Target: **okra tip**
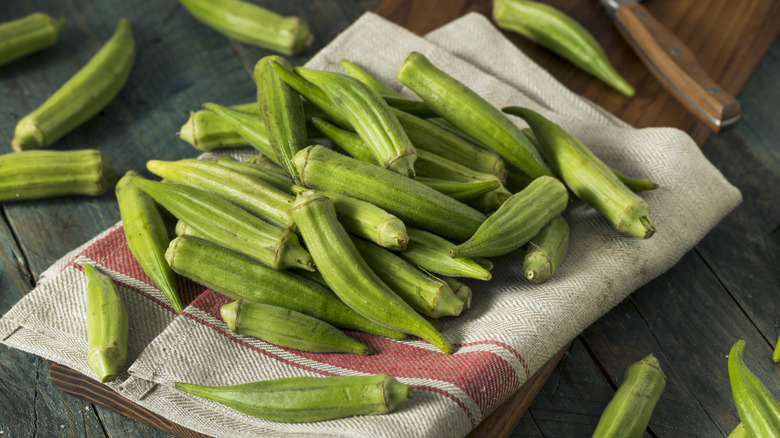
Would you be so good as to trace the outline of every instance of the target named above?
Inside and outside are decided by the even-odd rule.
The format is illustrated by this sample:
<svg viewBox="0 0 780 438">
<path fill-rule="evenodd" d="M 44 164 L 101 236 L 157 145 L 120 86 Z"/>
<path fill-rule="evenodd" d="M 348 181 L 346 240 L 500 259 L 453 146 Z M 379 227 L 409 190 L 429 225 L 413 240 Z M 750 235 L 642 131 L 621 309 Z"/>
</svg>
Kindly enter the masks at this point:
<svg viewBox="0 0 780 438">
<path fill-rule="evenodd" d="M 91 369 L 97 373 L 101 383 L 114 381 L 118 372 L 124 364 L 127 356 L 119 348 L 111 346 L 112 347 L 103 347 L 90 351 L 88 355 L 88 364 Z"/>
<path fill-rule="evenodd" d="M 14 151 L 19 152 L 31 149 L 38 149 L 44 147 L 45 143 L 45 136 L 35 121 L 33 120 L 23 118 L 16 125 L 11 145 Z"/>
<path fill-rule="evenodd" d="M 236 332 L 237 328 L 238 312 L 239 314 L 240 307 L 242 300 L 236 300 L 232 302 L 224 305 L 220 309 L 220 315 L 222 319 L 227 325 L 231 331 Z"/>
<path fill-rule="evenodd" d="M 413 388 L 410 386 L 399 382 L 395 377 L 388 375 L 384 383 L 384 396 L 385 404 L 389 412 L 394 410 L 400 403 L 413 397 Z"/>
</svg>

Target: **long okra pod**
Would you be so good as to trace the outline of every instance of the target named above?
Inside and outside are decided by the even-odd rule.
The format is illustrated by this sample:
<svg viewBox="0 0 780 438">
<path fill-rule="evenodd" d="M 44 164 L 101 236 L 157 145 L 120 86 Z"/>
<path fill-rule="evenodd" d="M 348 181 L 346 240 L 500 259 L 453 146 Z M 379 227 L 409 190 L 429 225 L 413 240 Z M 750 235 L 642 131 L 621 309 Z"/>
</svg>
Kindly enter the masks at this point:
<svg viewBox="0 0 780 438">
<path fill-rule="evenodd" d="M 749 436 L 756 437 L 773 437 L 780 436 L 780 404 L 777 399 L 768 389 L 746 366 L 743 360 L 745 345 L 745 340 L 738 340 L 732 348 L 728 357 L 728 368 L 733 397 L 741 421 Z"/>
<path fill-rule="evenodd" d="M 517 107 L 509 107 L 502 109 L 508 113 L 520 117 L 527 122 L 533 131 L 540 147 L 551 164 L 572 192 L 598 211 L 613 224 L 621 234 L 648 239 L 657 231 L 650 218 L 649 206 L 646 201 L 632 192 L 617 177 L 613 171 L 572 135 L 556 124 L 530 109 Z"/>
<path fill-rule="evenodd" d="M 121 370 L 125 363 L 127 355 L 128 331 L 128 317 L 124 302 L 110 279 L 98 271 L 91 265 L 82 265 L 88 281 L 87 298 L 87 331 L 89 343 L 89 349 L 87 360 L 91 369 L 96 372 L 101 382 L 107 382 L 115 380 L 117 373 Z"/>
<path fill-rule="evenodd" d="M 423 55 L 417 52 L 411 52 L 397 73 L 398 80 L 416 93 L 444 118 L 503 157 L 509 162 L 516 165 L 533 177 L 553 174 L 534 147 L 516 126 L 502 113 L 466 86 L 436 67 Z"/>
<path fill-rule="evenodd" d="M 278 189 L 285 193 L 291 193 L 292 181 L 288 175 L 268 171 L 265 167 L 248 162 L 240 162 L 228 156 L 220 156 L 215 161 L 218 165 L 223 166 L 264 182 Z"/>
<path fill-rule="evenodd" d="M 212 103 L 205 103 L 203 107 L 217 114 L 235 130 L 246 142 L 261 153 L 278 163 L 275 151 L 271 145 L 264 123 L 259 115 L 243 112 Z"/>
<path fill-rule="evenodd" d="M 64 18 L 55 19 L 44 13 L 36 12 L 12 21 L 0 23 L 0 66 L 31 53 L 50 47 L 56 42 L 59 32 L 65 24 Z"/>
<path fill-rule="evenodd" d="M 393 329 L 418 336 L 428 341 L 446 354 L 452 353 L 452 347 L 444 337 L 429 323 L 381 281 L 365 262 L 336 217 L 336 213 L 331 201 L 326 196 L 310 190 L 299 193 L 293 208 L 293 214 L 304 240 L 320 272 L 332 290 L 349 306 L 367 318 Z"/>
<path fill-rule="evenodd" d="M 118 93 L 125 83 L 133 66 L 136 49 L 130 25 L 126 19 L 121 19 L 113 35 L 85 66 L 83 67 L 39 107 L 31 113 L 22 118 L 16 125 L 12 146 L 14 150 L 19 151 L 30 149 L 42 148 L 49 145 L 102 110 Z"/>
<path fill-rule="evenodd" d="M 381 82 L 372 75 L 362 68 L 354 63 L 346 59 L 342 59 L 339 64 L 341 68 L 354 78 L 360 81 L 375 91 L 382 96 L 386 96 L 403 98 L 405 97 L 385 84 Z"/>
<path fill-rule="evenodd" d="M 453 247 L 453 243 L 431 232 L 412 228 L 407 228 L 410 240 L 405 251 L 399 252 L 400 256 L 412 264 L 426 271 L 448 276 L 468 277 L 486 281 L 491 279 L 492 275 L 489 270 L 474 259 L 463 257 L 450 257 L 449 250 Z"/>
<path fill-rule="evenodd" d="M 167 298 L 173 309 L 177 314 L 182 312 L 183 307 L 173 271 L 165 259 L 165 252 L 168 246 L 168 232 L 162 217 L 153 198 L 148 195 L 133 184 L 132 179 L 140 176 L 136 171 L 129 171 L 119 181 L 116 186 L 116 194 L 128 247 L 136 260 L 144 271 Z"/>
<path fill-rule="evenodd" d="M 214 387 L 178 382 L 174 386 L 180 390 L 221 403 L 240 412 L 256 417 L 274 421 L 287 422 L 313 422 L 359 415 L 384 414 L 393 410 L 402 402 L 412 397 L 412 388 L 397 381 L 394 377 L 387 375 L 373 375 L 371 376 L 299 377 L 254 382 L 229 386 Z"/>
<path fill-rule="evenodd" d="M 568 248 L 569 236 L 569 229 L 567 221 L 561 216 L 557 216 L 550 221 L 528 244 L 527 252 L 524 258 L 523 267 L 526 278 L 537 283 L 541 283 L 549 279 L 554 273 L 562 261 Z"/>
</svg>

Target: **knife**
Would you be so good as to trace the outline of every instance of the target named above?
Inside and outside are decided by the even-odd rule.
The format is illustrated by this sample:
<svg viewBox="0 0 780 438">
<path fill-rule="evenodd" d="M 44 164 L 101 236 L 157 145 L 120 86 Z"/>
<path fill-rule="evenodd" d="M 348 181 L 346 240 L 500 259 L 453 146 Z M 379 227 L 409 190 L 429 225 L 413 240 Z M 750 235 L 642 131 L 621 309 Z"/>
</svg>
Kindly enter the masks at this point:
<svg viewBox="0 0 780 438">
<path fill-rule="evenodd" d="M 733 126 L 740 119 L 740 103 L 715 83 L 703 69 L 690 49 L 678 38 L 653 17 L 637 0 L 600 0 L 621 34 L 658 81 L 681 103 L 716 133 Z"/>
</svg>

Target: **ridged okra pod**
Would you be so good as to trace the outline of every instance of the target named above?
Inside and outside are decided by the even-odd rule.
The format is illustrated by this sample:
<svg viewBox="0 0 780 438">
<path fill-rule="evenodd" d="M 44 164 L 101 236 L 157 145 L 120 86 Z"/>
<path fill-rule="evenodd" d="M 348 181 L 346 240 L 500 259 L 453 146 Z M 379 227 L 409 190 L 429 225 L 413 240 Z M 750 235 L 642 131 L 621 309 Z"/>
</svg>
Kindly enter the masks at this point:
<svg viewBox="0 0 780 438">
<path fill-rule="evenodd" d="M 362 138 L 356 133 L 342 129 L 320 118 L 313 118 L 312 122 L 325 136 L 329 138 L 340 148 L 349 155 L 359 160 L 377 165 L 382 165 L 378 161 L 376 157 Z"/>
<path fill-rule="evenodd" d="M 380 81 L 364 69 L 356 64 L 346 59 L 342 59 L 339 64 L 344 71 L 352 77 L 358 80 L 375 91 L 380 95 L 394 97 L 403 98 L 405 97 Z"/>
<path fill-rule="evenodd" d="M 338 222 L 333 204 L 326 196 L 310 190 L 299 193 L 293 208 L 293 214 L 304 240 L 320 272 L 329 286 L 344 303 L 367 318 L 377 323 L 393 329 L 418 336 L 428 341 L 446 354 L 452 353 L 452 347 L 444 337 L 428 322 L 380 280 L 363 259 L 344 228 Z"/>
<path fill-rule="evenodd" d="M 88 282 L 86 305 L 87 317 L 87 332 L 89 343 L 89 351 L 87 357 L 88 365 L 98 376 L 102 383 L 113 381 L 124 366 L 126 359 L 129 330 L 127 313 L 124 302 L 118 293 L 112 281 L 105 275 L 99 272 L 91 265 L 82 265 Z"/>
<path fill-rule="evenodd" d="M 569 227 L 567 222 L 561 215 L 554 218 L 534 237 L 529 242 L 523 264 L 523 268 L 526 278 L 536 283 L 541 283 L 547 281 L 555 272 L 565 256 L 568 247 L 569 237 Z"/>
<path fill-rule="evenodd" d="M 328 289 L 290 272 L 275 270 L 247 256 L 204 239 L 189 235 L 186 231 L 171 242 L 165 254 L 165 258 L 175 272 L 228 297 L 235 300 L 242 299 L 285 308 L 311 316 L 341 328 L 361 331 L 398 339 L 405 337 L 402 333 L 381 326 L 365 318 L 345 305 Z"/>
<path fill-rule="evenodd" d="M 554 52 L 629 97 L 633 96 L 635 92 L 632 86 L 626 82 L 614 68 L 597 40 L 581 25 L 574 19 L 558 9 L 538 1 L 520 0 L 493 0 L 493 18 L 499 27 L 519 33 L 534 42 Z"/>
<path fill-rule="evenodd" d="M 18 19 L 0 23 L 0 66 L 34 52 L 40 51 L 53 45 L 56 41 L 59 33 L 65 23 L 64 17 L 56 19 L 42 12 L 35 12 Z"/>
<path fill-rule="evenodd" d="M 191 111 L 188 119 L 178 132 L 180 138 L 199 150 L 208 150 L 225 147 L 244 146 L 250 144 L 236 130 L 233 125 L 214 112 L 206 109 L 197 111 Z M 254 114 L 259 116 L 259 105 L 255 102 L 231 106 L 229 109 L 240 112 Z"/>
<path fill-rule="evenodd" d="M 168 182 L 196 187 L 218 195 L 230 201 L 264 220 L 274 223 L 284 228 L 294 228 L 290 209 L 294 199 L 292 195 L 281 191 L 271 185 L 210 161 L 195 159 L 184 159 L 176 161 L 169 161 L 151 160 L 147 162 L 148 170 L 164 179 Z"/>
<path fill-rule="evenodd" d="M 435 66 L 423 55 L 417 52 L 411 52 L 397 73 L 398 80 L 416 93 L 438 113 L 444 118 L 504 158 L 509 162 L 516 165 L 533 177 L 553 174 L 534 147 L 516 126 L 502 113 L 466 86 Z"/>
<path fill-rule="evenodd" d="M 592 436 L 596 438 L 612 437 L 617 438 L 638 438 L 643 435 L 655 406 L 665 387 L 666 377 L 660 367 L 658 360 L 651 354 L 643 359 L 630 365 L 627 370 L 624 380 L 602 414 L 598 424 Z"/>
<path fill-rule="evenodd" d="M 469 286 L 455 278 L 446 276 L 442 276 L 440 279 L 446 282 L 449 286 L 453 292 L 464 304 L 464 310 L 468 310 L 471 306 L 472 298 L 472 290 Z"/>
<path fill-rule="evenodd" d="M 455 245 L 450 241 L 432 232 L 408 227 L 408 231 L 410 240 L 405 251 L 397 253 L 403 258 L 413 265 L 428 272 L 449 276 L 468 277 L 486 281 L 491 279 L 492 275 L 488 269 L 475 260 L 467 257 L 450 257 L 449 250 Z"/>
<path fill-rule="evenodd" d="M 336 353 L 351 353 L 365 355 L 370 353 L 370 348 L 356 341 L 333 326 L 315 318 L 296 311 L 284 308 L 240 299 L 224 305 L 220 309 L 220 314 L 223 320 L 233 332 L 252 336 L 283 347 L 292 348 L 306 351 Z"/>
<path fill-rule="evenodd" d="M 305 186 L 345 194 L 374 204 L 401 219 L 405 224 L 435 231 L 441 235 L 462 241 L 468 239 L 485 219 L 483 214 L 439 192 L 411 179 L 386 169 L 339 154 L 319 145 L 313 145 L 299 152 L 294 160 Z"/>
<path fill-rule="evenodd" d="M 296 67 L 293 72 L 281 65 L 273 63 L 272 67 L 276 72 L 279 77 L 308 101 L 319 109 L 332 121 L 338 125 L 346 129 L 353 129 L 350 120 L 345 116 L 337 105 L 331 101 L 328 95 L 320 88 L 316 85 L 305 79 L 298 74 L 299 68 Z"/>
<path fill-rule="evenodd" d="M 277 163 L 279 163 L 274 150 L 270 142 L 265 126 L 261 117 L 257 115 L 240 111 L 213 103 L 204 103 L 204 108 L 215 113 L 231 126 L 235 131 L 240 136 L 245 140 L 245 144 L 248 144 Z"/>
<path fill-rule="evenodd" d="M 362 257 L 377 276 L 408 304 L 417 311 L 430 318 L 438 318 L 442 316 L 457 316 L 462 312 L 464 304 L 454 293 L 447 283 L 443 281 L 425 274 L 417 268 L 391 252 L 372 243 L 358 238 L 351 239 Z"/>
<path fill-rule="evenodd" d="M 273 50 L 286 55 L 294 55 L 300 53 L 312 44 L 314 37 L 308 24 L 301 18 L 294 16 L 285 17 L 269 10 L 248 2 L 237 0 L 222 0 L 218 1 L 204 0 L 180 0 L 181 4 L 198 20 L 219 32 L 238 41 L 256 46 Z"/>
<path fill-rule="evenodd" d="M 48 198 L 69 195 L 82 195 L 95 196 L 103 194 L 116 180 L 112 164 L 100 151 L 92 149 L 65 151 L 33 150 L 0 155 L 0 202 L 9 201 Z"/>
<path fill-rule="evenodd" d="M 417 156 L 413 145 L 390 108 L 381 96 L 361 82 L 344 74 L 300 68 L 296 70 L 302 77 L 318 86 L 339 109 L 372 152 L 381 166 L 411 178 L 415 175 L 414 162 Z"/>
<path fill-rule="evenodd" d="M 755 437 L 773 437 L 780 436 L 780 404 L 777 399 L 757 376 L 750 371 L 744 363 L 745 340 L 738 340 L 732 348 L 728 356 L 728 369 L 733 398 L 740 418 L 748 436 Z"/>
<path fill-rule="evenodd" d="M 116 194 L 128 247 L 136 260 L 143 270 L 166 297 L 174 311 L 178 314 L 182 312 L 184 308 L 180 297 L 174 273 L 164 257 L 169 241 L 167 228 L 153 198 L 134 185 L 132 179 L 141 177 L 136 171 L 129 171 L 118 182 L 116 186 Z"/>
<path fill-rule="evenodd" d="M 367 376 L 305 377 L 297 377 L 247 383 L 229 386 L 213 387 L 179 382 L 175 384 L 176 389 L 221 403 L 240 412 L 263 419 L 284 422 L 313 422 L 359 415 L 385 414 L 392 411 L 402 402 L 412 397 L 412 388 L 399 382 L 391 375 L 373 375 Z"/>
<path fill-rule="evenodd" d="M 136 50 L 130 24 L 126 19 L 121 19 L 113 35 L 95 55 L 83 67 L 40 106 L 17 123 L 12 144 L 14 150 L 19 151 L 46 147 L 102 110 L 119 92 L 125 83 L 133 66 Z"/>
<path fill-rule="evenodd" d="M 507 107 L 503 111 L 520 117 L 527 122 L 533 131 L 540 147 L 548 160 L 572 192 L 595 209 L 611 222 L 619 232 L 625 235 L 648 239 L 657 231 L 651 220 L 648 203 L 625 186 L 609 167 L 572 135 L 556 124 L 530 109 L 517 107 Z"/>
<path fill-rule="evenodd" d="M 303 108 L 300 95 L 280 78 L 272 67 L 272 64 L 281 65 L 291 71 L 292 67 L 287 60 L 279 56 L 274 55 L 261 58 L 254 67 L 254 76 L 257 87 L 257 96 L 260 112 L 260 117 L 263 121 L 268 138 L 275 153 L 277 160 L 297 185 L 301 182 L 292 160 L 296 152 L 307 146 L 307 135 Z"/>
<path fill-rule="evenodd" d="M 241 252 L 277 269 L 282 269 L 294 267 L 309 270 L 314 269 L 311 257 L 307 251 L 301 247 L 297 235 L 286 228 L 282 228 L 267 222 L 238 206 L 219 196 L 198 188 L 172 183 L 163 183 L 134 178 L 133 183 L 146 192 L 170 212 L 204 237 L 230 249 Z"/>
<path fill-rule="evenodd" d="M 487 257 L 504 255 L 524 245 L 541 231 L 548 222 L 563 212 L 568 203 L 568 192 L 565 186 L 557 179 L 550 177 L 541 177 L 536 179 L 523 190 L 513 195 L 492 215 L 485 221 L 469 240 L 451 249 L 448 253 L 454 257 Z"/>
<path fill-rule="evenodd" d="M 455 181 L 443 179 L 418 176 L 414 179 L 422 183 L 427 186 L 432 188 L 457 200 L 463 202 L 471 200 L 498 189 L 501 185 L 500 181 L 496 180 L 476 181 L 469 182 L 461 181 Z"/>
<path fill-rule="evenodd" d="M 291 193 L 292 181 L 289 176 L 283 173 L 272 172 L 261 166 L 248 162 L 240 162 L 228 156 L 220 156 L 215 161 L 218 165 L 223 166 L 266 183 L 285 193 Z"/>
</svg>

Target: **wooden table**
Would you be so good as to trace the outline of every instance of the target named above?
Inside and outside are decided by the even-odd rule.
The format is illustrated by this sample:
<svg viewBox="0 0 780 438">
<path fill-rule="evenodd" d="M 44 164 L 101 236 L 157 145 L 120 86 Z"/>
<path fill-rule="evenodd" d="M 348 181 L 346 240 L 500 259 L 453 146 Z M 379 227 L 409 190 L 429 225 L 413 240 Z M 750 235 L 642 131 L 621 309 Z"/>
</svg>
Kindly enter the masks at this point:
<svg viewBox="0 0 780 438">
<path fill-rule="evenodd" d="M 748 341 L 746 360 L 753 371 L 780 394 L 780 375 L 769 357 L 778 334 L 780 259 L 780 126 L 780 42 L 775 42 L 739 94 L 744 117 L 734 130 L 709 139 L 703 146 L 704 153 L 744 195 L 744 202 L 670 271 L 643 287 L 576 338 L 518 425 L 507 424 L 508 412 L 485 421 L 513 436 L 589 436 L 628 365 L 651 352 L 658 356 L 669 382 L 650 423 L 653 436 L 726 436 L 738 422 L 728 382 L 726 355 L 737 338 Z M 99 148 L 112 158 L 118 174 L 130 169 L 143 169 L 148 158 L 173 159 L 195 156 L 199 153 L 173 136 L 189 111 L 205 101 L 240 102 L 253 98 L 248 72 L 255 61 L 268 52 L 228 41 L 196 23 L 176 2 L 143 2 L 139 0 L 107 2 L 35 0 L 14 3 L 0 11 L 0 22 L 37 10 L 67 17 L 69 23 L 55 47 L 0 69 L 0 136 L 9 152 L 13 128 L 18 118 L 33 109 L 92 55 L 123 15 L 131 19 L 139 49 L 137 64 L 125 89 L 107 109 L 57 143 L 56 149 Z M 0 235 L 0 314 L 4 313 L 35 285 L 37 276 L 55 260 L 117 221 L 120 213 L 111 194 L 96 198 L 77 198 L 3 204 Z M 61 392 L 50 383 L 48 361 L 0 345 L 0 437 L 66 436 L 73 437 L 132 436 L 161 437 L 169 434 Z M 426 2 L 384 0 L 263 1 L 281 13 L 306 16 L 319 39 L 313 49 L 291 61 L 300 65 L 366 10 L 374 10 L 410 26 L 433 26 L 435 20 L 421 23 L 419 12 Z M 618 114 L 630 105 L 651 108 L 658 98 L 669 102 L 658 115 L 675 114 L 675 104 L 650 80 L 641 80 L 642 92 L 629 102 L 572 68 L 517 38 L 517 42 L 568 85 Z M 622 69 L 640 69 L 609 28 L 599 27 L 611 56 L 627 60 Z M 450 8 L 427 10 L 430 17 L 447 22 L 454 10 L 485 10 L 485 2 L 452 0 Z M 769 3 L 757 1 L 751 13 L 770 23 L 780 21 L 775 5 L 760 14 L 755 10 Z M 689 123 L 684 128 L 702 142 L 707 134 L 683 116 L 662 125 Z M 680 36 L 691 38 L 684 21 L 669 11 L 666 20 Z M 730 41 L 727 37 L 713 47 L 699 46 L 712 62 Z M 718 80 L 741 85 L 737 66 Z M 777 33 L 749 42 L 762 52 Z M 640 111 L 632 123 L 646 127 L 655 119 Z M 648 6 L 662 12 L 665 1 L 658 0 Z M 749 62 L 749 58 L 726 59 L 729 65 Z M 587 19 L 602 20 L 597 9 Z M 734 17 L 734 22 L 744 27 L 744 16 Z M 690 13 L 690 19 L 702 23 L 702 16 Z M 696 30 L 722 34 L 700 25 Z"/>
</svg>

